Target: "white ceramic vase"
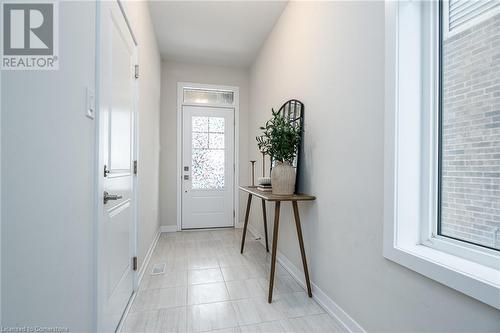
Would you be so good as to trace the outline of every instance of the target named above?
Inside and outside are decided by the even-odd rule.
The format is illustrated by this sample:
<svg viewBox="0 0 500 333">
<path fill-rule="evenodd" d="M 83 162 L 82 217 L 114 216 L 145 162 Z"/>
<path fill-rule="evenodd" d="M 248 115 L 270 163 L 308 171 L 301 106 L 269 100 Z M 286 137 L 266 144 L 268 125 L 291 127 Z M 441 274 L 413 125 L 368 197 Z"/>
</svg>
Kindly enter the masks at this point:
<svg viewBox="0 0 500 333">
<path fill-rule="evenodd" d="M 287 162 L 281 162 L 277 161 L 271 172 L 271 177 L 272 193 L 276 195 L 289 195 L 294 194 L 295 190 L 296 174 L 295 168 L 291 164 Z"/>
</svg>

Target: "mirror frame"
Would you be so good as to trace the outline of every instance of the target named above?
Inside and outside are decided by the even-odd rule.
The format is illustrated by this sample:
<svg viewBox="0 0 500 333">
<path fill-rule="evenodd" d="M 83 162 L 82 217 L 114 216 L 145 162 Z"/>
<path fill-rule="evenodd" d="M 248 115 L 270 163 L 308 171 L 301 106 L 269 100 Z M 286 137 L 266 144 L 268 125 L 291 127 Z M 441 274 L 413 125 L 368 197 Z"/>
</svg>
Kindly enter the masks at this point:
<svg viewBox="0 0 500 333">
<path fill-rule="evenodd" d="M 298 123 L 300 127 L 301 139 L 300 143 L 297 149 L 296 156 L 292 164 L 296 169 L 296 177 L 295 192 L 298 192 L 299 183 L 301 167 L 301 157 L 303 149 L 304 129 L 304 104 L 300 101 L 296 99 L 290 99 L 283 104 L 278 111 L 279 114 L 288 119 L 289 122 L 294 122 Z M 271 172 L 275 162 L 274 157 L 271 156 L 270 170 Z"/>
</svg>

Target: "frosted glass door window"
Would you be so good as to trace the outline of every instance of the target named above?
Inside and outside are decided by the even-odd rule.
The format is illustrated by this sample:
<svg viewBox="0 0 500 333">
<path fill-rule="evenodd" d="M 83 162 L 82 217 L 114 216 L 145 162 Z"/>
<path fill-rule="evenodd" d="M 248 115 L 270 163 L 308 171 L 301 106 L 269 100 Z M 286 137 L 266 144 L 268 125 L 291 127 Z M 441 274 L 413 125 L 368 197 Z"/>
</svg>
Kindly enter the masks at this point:
<svg viewBox="0 0 500 333">
<path fill-rule="evenodd" d="M 192 189 L 201 190 L 223 189 L 225 185 L 225 139 L 224 126 L 225 119 L 220 117 L 206 117 L 192 116 L 192 180 L 191 185 Z"/>
<path fill-rule="evenodd" d="M 230 91 L 211 90 L 193 89 L 184 89 L 184 94 L 183 99 L 184 103 L 202 104 L 225 105 L 234 105 L 234 93 Z"/>
</svg>

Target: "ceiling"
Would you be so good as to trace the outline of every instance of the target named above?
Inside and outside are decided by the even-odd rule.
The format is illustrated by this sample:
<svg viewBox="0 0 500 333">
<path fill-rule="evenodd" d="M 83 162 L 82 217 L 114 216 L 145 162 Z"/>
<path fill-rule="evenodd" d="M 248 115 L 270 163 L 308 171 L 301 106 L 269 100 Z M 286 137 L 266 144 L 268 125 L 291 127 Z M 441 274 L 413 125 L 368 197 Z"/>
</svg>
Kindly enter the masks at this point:
<svg viewBox="0 0 500 333">
<path fill-rule="evenodd" d="M 250 66 L 261 46 L 271 31 L 286 5 L 287 1 L 154 1 L 150 1 L 149 6 L 162 58 L 168 60 L 236 67 L 246 67 Z"/>
</svg>

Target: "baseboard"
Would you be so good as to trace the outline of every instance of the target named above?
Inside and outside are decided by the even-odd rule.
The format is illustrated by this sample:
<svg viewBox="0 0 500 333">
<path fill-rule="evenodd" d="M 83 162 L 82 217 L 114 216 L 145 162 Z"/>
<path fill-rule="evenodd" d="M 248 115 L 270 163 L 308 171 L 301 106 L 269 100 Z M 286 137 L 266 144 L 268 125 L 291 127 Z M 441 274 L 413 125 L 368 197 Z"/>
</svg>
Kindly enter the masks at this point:
<svg viewBox="0 0 500 333">
<path fill-rule="evenodd" d="M 251 235 L 252 234 L 254 239 L 261 238 L 260 240 L 261 244 L 265 247 L 265 238 L 264 240 L 260 237 L 260 233 L 249 223 L 247 227 L 248 233 L 249 231 Z"/>
<path fill-rule="evenodd" d="M 174 232 L 181 231 L 178 227 L 177 225 L 169 225 L 167 226 L 161 226 L 160 229 L 161 232 L 170 233 Z M 234 226 L 234 228 L 243 228 L 243 222 L 236 222 Z M 213 228 L 213 230 L 217 230 L 217 228 Z"/>
<path fill-rule="evenodd" d="M 366 333 L 366 331 L 350 316 L 312 281 L 311 283 L 313 298 L 322 308 L 341 323 L 349 332 L 356 333 Z M 306 291 L 306 285 L 303 271 L 297 267 L 282 253 L 278 250 L 277 257 L 277 261 L 294 279 Z M 259 239 L 260 243 L 265 247 L 265 240 L 250 223 L 248 226 L 248 231 L 253 235 L 255 239 Z"/>
<path fill-rule="evenodd" d="M 161 233 L 161 227 L 160 227 L 157 232 L 154 239 L 151 244 L 147 252 L 145 257 L 139 270 L 137 287 L 138 286 L 139 286 L 141 282 L 146 270 L 154 250 L 156 246 Z"/>
<path fill-rule="evenodd" d="M 134 291 L 125 309 L 124 313 L 123 313 L 117 328 L 116 331 L 116 333 L 121 333 L 125 323 L 127 317 L 130 312 L 132 305 L 137 295 L 138 291 Z"/>
<path fill-rule="evenodd" d="M 129 313 L 134 300 L 136 296 L 141 282 L 147 268 L 152 255 L 159 239 L 161 232 L 161 226 L 157 231 L 155 237 L 150 245 L 150 246 L 143 261 L 138 273 L 137 284 L 137 290 L 134 291 L 126 307 L 118 326 L 116 330 L 117 333 L 120 333 L 122 329 L 124 324 L 124 320 Z"/>
<path fill-rule="evenodd" d="M 335 318 L 350 332 L 366 333 L 366 331 L 350 316 L 337 304 L 313 282 L 311 280 L 311 286 L 314 300 L 326 311 Z M 290 275 L 306 290 L 306 285 L 303 271 L 298 268 L 282 253 L 278 251 L 277 256 L 277 260 Z"/>
<path fill-rule="evenodd" d="M 178 229 L 177 225 L 170 225 L 166 226 L 161 226 L 160 228 L 161 232 L 169 233 L 173 232 L 177 232 L 178 230 Z"/>
</svg>

